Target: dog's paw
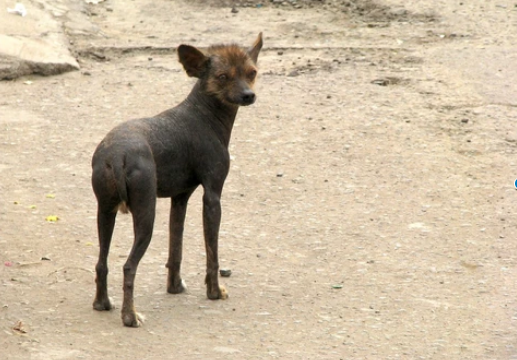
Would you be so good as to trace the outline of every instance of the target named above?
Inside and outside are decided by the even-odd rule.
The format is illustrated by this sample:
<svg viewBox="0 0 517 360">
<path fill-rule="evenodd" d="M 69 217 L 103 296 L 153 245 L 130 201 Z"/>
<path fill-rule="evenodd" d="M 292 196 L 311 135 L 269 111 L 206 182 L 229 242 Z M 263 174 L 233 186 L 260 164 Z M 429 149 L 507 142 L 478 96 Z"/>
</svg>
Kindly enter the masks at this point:
<svg viewBox="0 0 517 360">
<path fill-rule="evenodd" d="M 207 289 L 207 297 L 211 300 L 217 300 L 219 299 L 224 300 L 228 298 L 228 293 L 225 287 L 223 286 L 219 286 L 218 291 L 210 291 L 210 289 Z"/>
<path fill-rule="evenodd" d="M 106 298 L 104 299 L 95 299 L 93 303 L 93 308 L 98 311 L 108 311 L 113 309 L 114 308 L 112 304 L 112 302 L 110 298 Z"/>
<path fill-rule="evenodd" d="M 141 326 L 145 321 L 145 317 L 143 314 L 136 312 L 133 313 L 122 315 L 122 318 L 124 326 L 137 328 Z"/>
<path fill-rule="evenodd" d="M 177 294 L 185 292 L 187 290 L 187 286 L 183 278 L 179 284 L 175 286 L 171 285 L 168 286 L 167 291 L 168 293 L 173 294 Z"/>
<path fill-rule="evenodd" d="M 225 287 L 224 286 L 220 286 L 220 299 L 224 300 L 228 298 L 228 293 Z"/>
</svg>

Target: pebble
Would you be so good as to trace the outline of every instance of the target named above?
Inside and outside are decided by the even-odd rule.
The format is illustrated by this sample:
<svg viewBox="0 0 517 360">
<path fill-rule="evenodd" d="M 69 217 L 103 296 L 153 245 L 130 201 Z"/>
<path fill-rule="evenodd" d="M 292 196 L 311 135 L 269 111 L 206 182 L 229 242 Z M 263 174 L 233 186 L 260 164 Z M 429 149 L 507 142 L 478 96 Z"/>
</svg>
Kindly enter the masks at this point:
<svg viewBox="0 0 517 360">
<path fill-rule="evenodd" d="M 389 81 L 385 79 L 375 79 L 377 80 L 373 80 L 371 83 L 376 85 L 383 86 L 387 86 L 389 85 Z"/>
<path fill-rule="evenodd" d="M 220 271 L 219 271 L 221 276 L 224 277 L 230 277 L 232 273 L 231 269 L 220 269 Z"/>
</svg>

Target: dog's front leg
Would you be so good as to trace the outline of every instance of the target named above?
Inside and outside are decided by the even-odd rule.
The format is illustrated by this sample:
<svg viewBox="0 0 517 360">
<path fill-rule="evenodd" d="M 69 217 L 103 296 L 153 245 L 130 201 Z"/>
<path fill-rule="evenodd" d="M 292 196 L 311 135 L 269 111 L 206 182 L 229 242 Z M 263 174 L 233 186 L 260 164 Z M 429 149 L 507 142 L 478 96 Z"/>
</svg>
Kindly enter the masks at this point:
<svg viewBox="0 0 517 360">
<path fill-rule="evenodd" d="M 206 187 L 203 198 L 203 217 L 204 233 L 207 261 L 207 272 L 205 280 L 207 287 L 207 297 L 212 300 L 219 299 L 226 299 L 228 296 L 225 288 L 220 286 L 218 282 L 218 272 L 219 268 L 218 257 L 218 239 L 221 217 L 221 210 L 220 197 L 222 190 L 222 186 L 218 189 Z"/>
<path fill-rule="evenodd" d="M 186 214 L 188 201 L 192 193 L 191 190 L 190 192 L 179 195 L 171 199 L 171 207 L 169 229 L 169 257 L 166 267 L 169 268 L 167 282 L 167 291 L 172 294 L 178 294 L 183 292 L 186 290 L 186 286 L 181 277 L 180 269 L 181 269 L 184 223 Z"/>
</svg>

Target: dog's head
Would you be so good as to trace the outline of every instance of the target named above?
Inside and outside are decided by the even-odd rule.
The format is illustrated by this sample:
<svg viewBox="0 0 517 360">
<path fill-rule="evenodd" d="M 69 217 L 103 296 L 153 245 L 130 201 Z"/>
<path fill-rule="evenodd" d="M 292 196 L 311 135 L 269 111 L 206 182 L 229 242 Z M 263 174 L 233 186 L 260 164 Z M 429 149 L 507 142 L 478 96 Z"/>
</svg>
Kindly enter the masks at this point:
<svg viewBox="0 0 517 360">
<path fill-rule="evenodd" d="M 245 106 L 253 104 L 256 98 L 253 88 L 257 73 L 257 62 L 258 56 L 263 44 L 262 37 L 262 33 L 260 33 L 252 46 L 247 50 L 235 45 L 218 45 L 212 46 L 203 52 L 192 46 L 188 45 L 179 45 L 178 50 L 179 60 L 189 76 L 199 78 L 202 83 L 202 89 L 208 94 L 217 98 L 224 103 L 239 106 Z"/>
</svg>

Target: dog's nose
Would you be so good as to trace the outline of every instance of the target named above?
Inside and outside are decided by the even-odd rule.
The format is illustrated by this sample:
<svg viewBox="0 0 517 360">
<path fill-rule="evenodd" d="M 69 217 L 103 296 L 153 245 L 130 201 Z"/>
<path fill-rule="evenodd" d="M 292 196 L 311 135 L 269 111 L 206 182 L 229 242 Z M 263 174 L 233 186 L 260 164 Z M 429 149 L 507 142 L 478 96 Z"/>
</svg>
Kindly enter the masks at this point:
<svg viewBox="0 0 517 360">
<path fill-rule="evenodd" d="M 241 98 L 242 104 L 247 105 L 253 104 L 254 103 L 256 98 L 255 93 L 251 90 L 246 90 L 242 93 Z"/>
</svg>

